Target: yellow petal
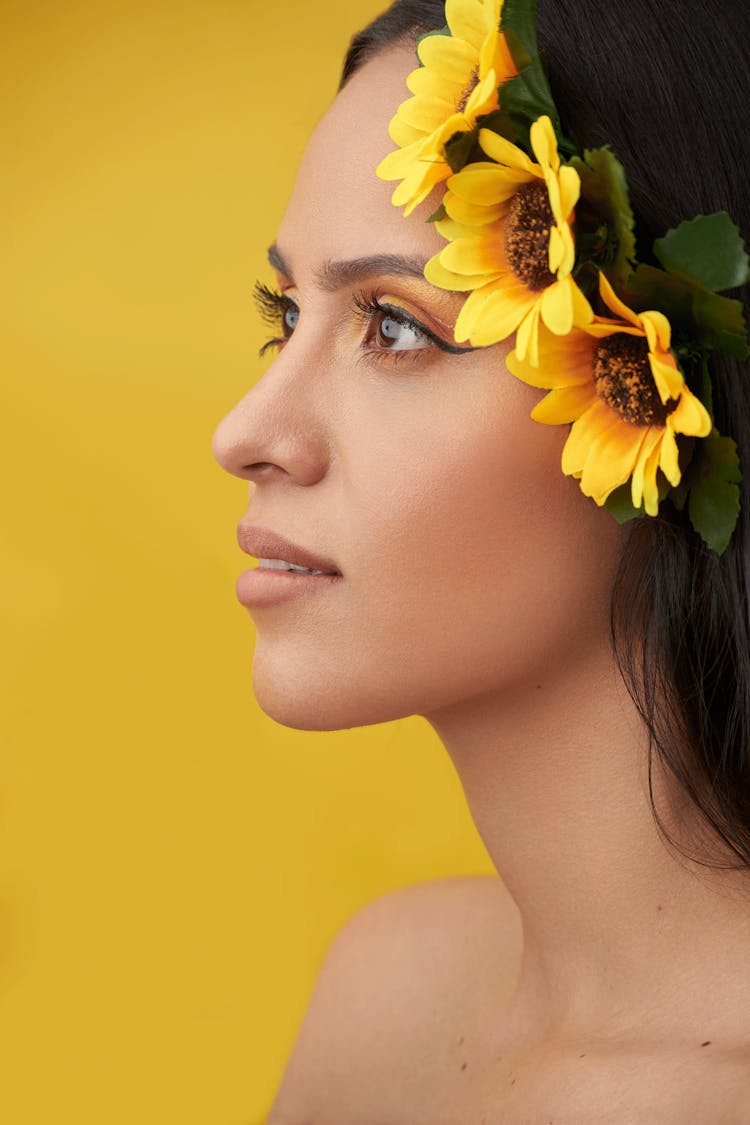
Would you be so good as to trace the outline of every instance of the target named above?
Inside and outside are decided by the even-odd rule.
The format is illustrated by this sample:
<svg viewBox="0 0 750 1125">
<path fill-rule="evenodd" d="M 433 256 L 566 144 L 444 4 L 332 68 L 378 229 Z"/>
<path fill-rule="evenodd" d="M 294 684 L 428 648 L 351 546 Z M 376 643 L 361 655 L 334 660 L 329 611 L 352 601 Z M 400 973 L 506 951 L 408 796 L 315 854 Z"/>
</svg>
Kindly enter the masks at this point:
<svg viewBox="0 0 750 1125">
<path fill-rule="evenodd" d="M 593 337 L 600 338 L 606 338 L 616 334 L 623 334 L 643 338 L 644 334 L 641 330 L 621 321 L 610 320 L 596 316 L 590 322 L 580 327 L 584 327 L 586 332 Z"/>
<path fill-rule="evenodd" d="M 573 307 L 573 324 L 579 327 L 583 327 L 590 323 L 594 316 L 593 310 L 589 302 L 576 283 L 571 280 L 570 283 L 572 287 Z"/>
<path fill-rule="evenodd" d="M 472 276 L 460 275 L 446 268 L 441 259 L 443 251 L 441 251 L 426 262 L 424 273 L 427 281 L 438 288 L 449 291 L 462 292 L 476 289 L 486 284 L 487 280 L 486 275 L 478 275 Z"/>
<path fill-rule="evenodd" d="M 506 268 L 503 243 L 496 230 L 490 229 L 485 236 L 458 239 L 447 246 L 442 250 L 442 263 L 449 270 L 457 274 L 472 275 L 486 274 L 488 281 Z"/>
<path fill-rule="evenodd" d="M 561 227 L 565 221 L 561 213 L 559 185 L 555 173 L 547 171 L 545 175 L 545 180 L 550 208 L 556 225 Z"/>
<path fill-rule="evenodd" d="M 525 287 L 521 292 L 520 299 L 509 298 L 508 287 L 500 288 L 496 285 L 487 287 L 486 299 L 481 303 L 477 302 L 473 308 L 467 309 L 474 293 L 467 300 L 456 323 L 456 339 L 459 339 L 459 322 L 461 326 L 461 333 L 465 331 L 464 324 L 471 324 L 470 330 L 464 338 L 468 337 L 475 346 L 489 346 L 505 339 L 514 332 L 529 308 L 529 304 L 524 302 L 523 298 L 526 294 Z"/>
<path fill-rule="evenodd" d="M 415 97 L 434 97 L 442 99 L 447 105 L 447 114 L 455 112 L 455 107 L 460 98 L 464 88 L 462 84 L 449 81 L 425 66 L 421 66 L 407 75 L 406 86 Z"/>
<path fill-rule="evenodd" d="M 564 256 L 565 249 L 561 233 L 559 227 L 553 225 L 550 230 L 548 255 L 549 257 L 549 269 L 551 273 L 556 274 Z"/>
<path fill-rule="evenodd" d="M 521 360 L 515 350 L 505 360 L 510 372 L 529 385 L 545 388 L 561 388 L 587 385 L 594 391 L 592 372 L 592 357 L 594 346 L 588 336 L 574 329 L 571 334 L 562 338 L 554 336 L 542 325 L 539 329 L 539 364 L 537 368 L 526 360 Z"/>
<path fill-rule="evenodd" d="M 524 151 L 505 138 L 486 128 L 481 128 L 479 134 L 479 142 L 481 147 L 493 160 L 502 165 L 525 172 L 527 177 L 526 182 L 543 178 L 542 168 L 529 158 Z"/>
<path fill-rule="evenodd" d="M 544 290 L 541 303 L 541 313 L 545 324 L 553 332 L 558 335 L 567 335 L 573 326 L 573 295 L 572 288 L 574 284 L 570 278 L 565 279 L 554 283 Z"/>
<path fill-rule="evenodd" d="M 495 55 L 493 64 L 493 68 L 497 77 L 499 86 L 510 78 L 518 74 L 518 72 L 504 34 L 500 33 L 496 38 L 495 47 Z"/>
<path fill-rule="evenodd" d="M 447 25 L 451 31 L 452 35 L 463 38 L 478 48 L 484 40 L 487 34 L 487 13 L 481 0 L 446 0 L 445 12 Z M 498 9 L 498 24 L 499 22 L 499 7 Z"/>
<path fill-rule="evenodd" d="M 419 169 L 405 178 L 396 188 L 392 196 L 392 203 L 397 207 L 405 204 L 404 216 L 410 215 L 414 209 L 424 201 L 435 186 L 445 178 L 445 170 L 438 165 L 430 165 L 424 170 Z"/>
<path fill-rule="evenodd" d="M 631 474 L 648 428 L 632 426 L 620 420 L 616 424 L 592 440 L 581 478 L 581 488 L 585 495 L 591 496 L 601 506 L 612 491 L 626 482 Z"/>
<path fill-rule="evenodd" d="M 550 425 L 555 425 L 569 423 L 578 419 L 594 402 L 596 394 L 590 383 L 582 386 L 564 388 L 551 390 L 531 412 L 531 416 L 535 421 Z"/>
<path fill-rule="evenodd" d="M 508 202 L 502 202 L 491 205 L 479 204 L 450 191 L 445 194 L 443 201 L 446 212 L 450 217 L 467 226 L 478 227 L 497 222 L 507 214 L 509 206 Z"/>
<path fill-rule="evenodd" d="M 666 361 L 668 357 L 661 359 L 649 352 L 650 366 L 662 403 L 666 403 L 670 399 L 678 399 L 684 386 L 683 378 L 673 359 L 669 362 Z"/>
<path fill-rule="evenodd" d="M 580 176 L 573 167 L 567 165 L 560 168 L 558 175 L 558 179 L 560 191 L 560 206 L 563 220 L 569 219 L 580 196 Z"/>
<path fill-rule="evenodd" d="M 434 223 L 435 228 L 442 237 L 450 241 L 454 241 L 460 238 L 469 237 L 477 233 L 473 228 L 462 224 L 450 218 L 439 220 Z"/>
<path fill-rule="evenodd" d="M 660 427 L 649 427 L 643 440 L 633 472 L 631 484 L 631 498 L 633 505 L 637 510 L 643 503 L 646 468 L 652 455 L 655 454 L 656 459 L 653 470 L 655 479 L 656 466 L 658 459 L 662 432 Z"/>
<path fill-rule="evenodd" d="M 443 99 L 435 96 L 424 95 L 419 97 L 413 97 L 399 107 L 399 114 L 403 122 L 426 133 L 430 133 L 439 128 L 454 111 L 454 106 Z"/>
<path fill-rule="evenodd" d="M 499 168 L 496 164 L 483 161 L 470 164 L 460 172 L 450 177 L 448 184 L 449 189 L 458 196 L 475 204 L 490 206 L 511 199 L 521 183 L 528 182 L 524 174 Z"/>
<path fill-rule="evenodd" d="M 657 479 L 657 470 L 659 461 L 660 447 L 660 442 L 658 442 L 645 463 L 643 489 L 643 500 L 646 512 L 650 516 L 658 516 L 658 507 L 659 501 Z M 659 436 L 663 432 L 658 430 Z"/>
<path fill-rule="evenodd" d="M 383 180 L 403 179 L 411 170 L 423 149 L 424 141 L 420 140 L 404 148 L 399 149 L 390 153 L 381 160 L 376 169 L 376 175 Z"/>
<path fill-rule="evenodd" d="M 403 121 L 398 112 L 392 119 L 389 125 L 389 135 L 396 145 L 403 149 L 408 147 L 416 142 L 424 141 L 425 135 L 423 131 L 417 129 Z"/>
<path fill-rule="evenodd" d="M 550 117 L 545 115 L 536 120 L 531 126 L 530 133 L 531 147 L 542 169 L 549 168 L 556 172 L 559 168 L 560 162 L 554 131 Z"/>
<path fill-rule="evenodd" d="M 667 425 L 678 433 L 700 437 L 705 437 L 711 432 L 712 422 L 707 410 L 697 397 L 685 386 L 682 391 L 678 405 L 674 411 L 668 416 Z"/>
<path fill-rule="evenodd" d="M 559 232 L 562 245 L 562 254 L 557 271 L 557 277 L 561 280 L 569 275 L 573 268 L 575 261 L 575 243 L 570 225 L 565 221 L 561 227 L 556 228 Z"/>
<path fill-rule="evenodd" d="M 662 437 L 659 464 L 662 471 L 673 486 L 679 484 L 681 475 L 679 465 L 679 452 L 672 427 L 666 426 Z"/>
<path fill-rule="evenodd" d="M 623 303 L 616 295 L 611 285 L 603 272 L 600 272 L 599 276 L 600 294 L 606 305 L 619 317 L 640 329 L 641 327 L 638 316 Z"/>
<path fill-rule="evenodd" d="M 478 62 L 477 51 L 461 37 L 453 37 L 442 35 L 432 35 L 421 40 L 417 49 L 417 53 L 425 68 L 434 73 L 441 79 L 464 89 L 470 80 Z"/>
<path fill-rule="evenodd" d="M 562 470 L 567 475 L 574 475 L 583 471 L 592 442 L 602 433 L 612 428 L 619 420 L 616 414 L 601 400 L 597 398 L 589 409 L 573 425 L 563 451 L 562 460 Z"/>
<path fill-rule="evenodd" d="M 454 328 L 454 335 L 457 342 L 462 342 L 470 339 L 478 318 L 480 317 L 494 293 L 494 289 L 490 284 L 476 289 L 469 294 L 461 309 Z"/>
<path fill-rule="evenodd" d="M 490 70 L 473 89 L 470 94 L 464 112 L 466 117 L 470 119 L 471 128 L 479 115 L 490 112 L 498 107 L 497 81 L 493 70 Z"/>
<path fill-rule="evenodd" d="M 538 336 L 540 313 L 540 304 L 539 300 L 535 300 L 518 326 L 516 344 L 516 351 L 521 360 L 527 359 L 532 366 L 538 366 L 539 360 L 539 353 Z"/>
<path fill-rule="evenodd" d="M 650 350 L 654 352 L 658 350 L 669 353 L 671 338 L 671 326 L 666 316 L 660 312 L 650 311 L 640 314 L 641 324 L 645 331 L 649 344 Z"/>
</svg>

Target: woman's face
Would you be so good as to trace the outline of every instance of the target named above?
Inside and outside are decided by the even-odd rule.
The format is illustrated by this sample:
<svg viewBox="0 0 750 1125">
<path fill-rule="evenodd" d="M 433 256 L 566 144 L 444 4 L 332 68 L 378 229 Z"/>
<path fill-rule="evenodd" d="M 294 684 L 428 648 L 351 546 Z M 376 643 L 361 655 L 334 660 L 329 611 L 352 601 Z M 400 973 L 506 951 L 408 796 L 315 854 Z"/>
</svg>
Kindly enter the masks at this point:
<svg viewBox="0 0 750 1125">
<path fill-rule="evenodd" d="M 433 288 L 420 277 L 422 264 L 444 244 L 427 218 L 439 203 L 439 191 L 407 219 L 389 202 L 394 186 L 376 179 L 375 166 L 392 147 L 387 124 L 406 93 L 405 77 L 414 66 L 414 52 L 394 48 L 368 63 L 339 95 L 310 140 L 277 240 L 278 288 L 284 296 L 283 343 L 264 376 L 217 426 L 213 450 L 223 468 L 251 483 L 245 524 L 269 529 L 334 562 L 343 577 L 335 582 L 305 578 L 301 595 L 272 605 L 249 607 L 257 629 L 253 666 L 253 688 L 261 708 L 280 723 L 303 729 L 336 729 L 381 722 L 413 714 L 429 716 L 481 694 L 522 691 L 568 667 L 606 637 L 612 574 L 620 537 L 617 525 L 560 472 L 560 457 L 568 427 L 546 427 L 528 418 L 541 393 L 512 378 L 503 361 L 513 342 L 457 355 L 438 344 L 455 345 L 452 328 L 464 297 Z M 399 310 L 389 316 L 377 310 L 378 302 Z"/>
</svg>

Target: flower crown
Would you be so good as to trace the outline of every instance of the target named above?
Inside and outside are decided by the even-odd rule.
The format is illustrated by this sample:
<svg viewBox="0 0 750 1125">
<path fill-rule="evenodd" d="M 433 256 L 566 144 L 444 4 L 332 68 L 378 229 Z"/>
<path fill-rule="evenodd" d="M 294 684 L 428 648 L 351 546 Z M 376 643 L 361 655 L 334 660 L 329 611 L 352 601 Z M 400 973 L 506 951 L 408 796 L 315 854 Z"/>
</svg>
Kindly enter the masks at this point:
<svg viewBox="0 0 750 1125">
<path fill-rule="evenodd" d="M 634 224 L 624 169 L 608 146 L 579 153 L 562 131 L 536 41 L 536 0 L 446 0 L 446 27 L 418 38 L 418 67 L 406 79 L 412 96 L 400 105 L 388 132 L 398 147 L 376 169 L 383 180 L 400 180 L 391 201 L 408 215 L 439 183 L 447 181 L 443 203 L 430 218 L 448 244 L 425 265 L 425 278 L 439 288 L 468 293 L 456 323 L 455 340 L 487 347 L 516 333 L 515 348 L 505 361 L 513 376 L 548 392 L 530 416 L 547 425 L 572 424 L 562 455 L 562 471 L 579 480 L 582 492 L 623 522 L 638 516 L 656 516 L 663 499 L 687 514 L 695 530 L 718 555 L 726 549 L 738 520 L 740 469 L 735 440 L 719 434 L 713 422 L 709 354 L 721 350 L 742 361 L 750 356 L 741 302 L 718 295 L 750 280 L 750 265 L 740 233 L 726 212 L 697 216 L 654 240 L 652 254 L 662 267 L 637 263 Z"/>
</svg>

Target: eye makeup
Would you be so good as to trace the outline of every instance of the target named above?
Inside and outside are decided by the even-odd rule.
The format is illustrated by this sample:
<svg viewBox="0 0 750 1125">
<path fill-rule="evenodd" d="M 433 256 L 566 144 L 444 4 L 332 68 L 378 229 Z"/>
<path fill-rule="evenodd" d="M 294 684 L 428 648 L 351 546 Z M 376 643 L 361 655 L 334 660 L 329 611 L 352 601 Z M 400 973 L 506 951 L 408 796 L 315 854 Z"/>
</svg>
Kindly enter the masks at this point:
<svg viewBox="0 0 750 1125">
<path fill-rule="evenodd" d="M 361 320 L 369 326 L 376 317 L 386 317 L 398 324 L 414 331 L 428 340 L 438 348 L 446 353 L 456 355 L 474 351 L 474 347 L 461 347 L 447 342 L 410 313 L 401 307 L 384 300 L 373 291 L 354 294 L 353 302 Z"/>
<path fill-rule="evenodd" d="M 362 346 L 370 354 L 390 355 L 395 359 L 434 347 L 447 354 L 460 355 L 477 350 L 472 347 L 462 347 L 449 342 L 404 308 L 384 299 L 375 290 L 365 290 L 354 294 L 352 299 L 354 316 L 362 323 L 368 334 Z M 263 320 L 277 331 L 276 335 L 267 341 L 259 351 L 263 357 L 270 348 L 283 346 L 292 335 L 299 319 L 299 307 L 292 299 L 258 281 L 254 289 L 254 299 Z M 426 342 L 411 348 L 397 347 L 398 340 L 382 331 L 382 326 L 389 322 L 411 332 Z M 375 337 L 380 341 L 380 347 L 369 346 Z"/>
</svg>

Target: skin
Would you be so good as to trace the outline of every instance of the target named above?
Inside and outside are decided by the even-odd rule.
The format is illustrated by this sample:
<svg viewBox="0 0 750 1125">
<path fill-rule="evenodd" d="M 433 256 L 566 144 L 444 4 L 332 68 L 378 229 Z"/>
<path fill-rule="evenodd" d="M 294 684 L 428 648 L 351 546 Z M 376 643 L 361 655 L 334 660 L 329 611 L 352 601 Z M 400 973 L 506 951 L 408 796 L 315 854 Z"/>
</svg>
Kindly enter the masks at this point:
<svg viewBox="0 0 750 1125">
<path fill-rule="evenodd" d="M 433 725 L 454 761 L 476 825 L 522 919 L 523 945 L 514 993 L 483 1014 L 481 1058 L 531 1059 L 532 1088 L 546 1065 L 551 1074 L 581 1041 L 622 1056 L 636 1043 L 678 1051 L 689 1062 L 707 1040 L 736 1053 L 750 1034 L 750 903 L 746 875 L 701 869 L 671 853 L 658 836 L 649 807 L 645 736 L 614 664 L 609 645 L 609 599 L 623 531 L 559 470 L 567 427 L 544 427 L 528 417 L 541 393 L 512 378 L 503 363 L 512 341 L 462 355 L 446 354 L 405 329 L 391 329 L 403 350 L 400 360 L 377 333 L 382 317 L 363 325 L 352 299 L 372 292 L 412 314 L 448 342 L 463 299 L 410 276 L 376 275 L 334 289 L 320 283 L 324 265 L 386 253 L 424 261 L 444 244 L 426 218 L 438 205 L 439 190 L 407 220 L 389 203 L 393 185 L 377 180 L 373 169 L 392 146 L 386 131 L 413 65 L 413 52 L 392 48 L 367 64 L 337 98 L 310 140 L 276 244 L 286 265 L 278 286 L 300 309 L 299 322 L 262 378 L 218 425 L 213 454 L 227 471 L 250 482 L 247 521 L 272 529 L 336 561 L 344 581 L 293 603 L 252 610 L 257 632 L 252 683 L 261 708 L 281 724 L 311 730 L 350 728 L 419 713 Z M 660 813 L 677 839 L 700 839 L 693 815 L 655 767 L 654 790 Z M 486 1060 L 475 1103 L 492 1107 L 500 1075 Z M 501 948 L 496 964 L 482 960 L 486 980 L 503 976 Z"/>
</svg>

